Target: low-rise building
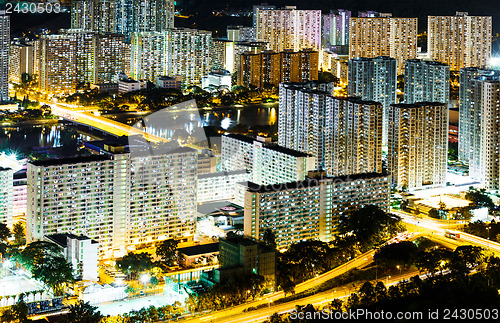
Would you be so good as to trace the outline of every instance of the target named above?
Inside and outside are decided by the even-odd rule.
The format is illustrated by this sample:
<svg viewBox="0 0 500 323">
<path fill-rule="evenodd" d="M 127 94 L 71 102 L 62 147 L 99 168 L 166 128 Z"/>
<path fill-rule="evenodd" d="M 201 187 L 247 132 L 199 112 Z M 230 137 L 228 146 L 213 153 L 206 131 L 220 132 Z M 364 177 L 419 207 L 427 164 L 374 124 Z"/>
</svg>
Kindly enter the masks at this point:
<svg viewBox="0 0 500 323">
<path fill-rule="evenodd" d="M 107 92 L 111 94 L 119 93 L 118 92 L 118 83 L 101 83 L 99 84 L 91 84 L 91 89 L 97 89 L 98 92 L 101 93 Z"/>
<path fill-rule="evenodd" d="M 172 77 L 166 76 L 158 76 L 155 83 L 158 88 L 172 89 L 176 89 L 181 90 L 182 88 L 182 76 L 180 75 L 176 75 Z"/>
<path fill-rule="evenodd" d="M 218 263 L 219 247 L 219 242 L 214 242 L 216 243 L 211 243 L 182 248 L 177 249 L 177 251 L 181 264 L 185 267 L 203 266 L 210 265 L 215 265 Z"/>
<path fill-rule="evenodd" d="M 63 249 L 63 254 L 66 259 L 72 266 L 74 271 L 74 275 L 77 279 L 95 281 L 99 280 L 98 269 L 98 243 L 88 237 L 82 235 L 78 236 L 73 234 L 69 234 L 56 234 L 45 236 L 45 240 L 54 243 Z"/>
<path fill-rule="evenodd" d="M 331 177 L 327 177 L 324 172 L 310 173 L 306 180 L 265 186 L 247 182 L 244 201 L 244 234 L 253 238 L 262 240 L 266 230 L 270 229 L 275 234 L 277 247 L 281 250 L 288 248 L 293 243 L 310 239 L 315 239 L 327 242 L 331 241 L 334 237 L 338 223 L 338 216 L 348 213 L 367 205 L 375 205 L 386 211 L 388 210 L 390 193 L 390 175 L 378 173 L 371 173 Z"/>
<path fill-rule="evenodd" d="M 141 90 L 146 88 L 146 82 L 138 81 L 131 79 L 122 79 L 118 81 L 118 93 L 120 94 L 135 91 Z"/>
</svg>

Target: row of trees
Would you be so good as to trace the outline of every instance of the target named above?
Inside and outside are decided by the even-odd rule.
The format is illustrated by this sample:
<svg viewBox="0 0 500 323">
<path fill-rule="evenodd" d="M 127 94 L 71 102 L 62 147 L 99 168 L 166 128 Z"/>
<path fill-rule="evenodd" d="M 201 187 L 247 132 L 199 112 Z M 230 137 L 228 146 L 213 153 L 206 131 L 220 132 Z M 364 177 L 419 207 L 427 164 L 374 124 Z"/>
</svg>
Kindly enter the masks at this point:
<svg viewBox="0 0 500 323">
<path fill-rule="evenodd" d="M 416 312 L 420 311 L 424 313 L 424 319 L 430 309 L 496 309 L 500 303 L 500 296 L 498 292 L 500 285 L 500 258 L 488 256 L 484 251 L 479 248 L 471 246 L 463 246 L 442 256 L 441 259 L 450 260 L 450 275 L 437 272 L 434 267 L 427 279 L 423 280 L 416 276 L 407 281 L 401 282 L 388 288 L 381 282 L 365 282 L 356 293 L 351 294 L 347 301 L 336 299 L 321 309 L 330 312 L 345 312 L 350 310 L 355 312 L 359 309 L 382 312 L 391 312 L 395 318 L 395 312 Z M 295 310 L 304 313 L 305 320 L 293 320 L 289 314 L 280 315 L 276 313 L 266 321 L 270 323 L 291 322 L 313 322 L 307 317 L 314 317 L 314 313 L 320 312 L 320 308 L 316 308 L 311 305 L 297 306 Z M 433 250 L 426 253 L 432 254 Z M 473 270 L 477 271 L 471 274 Z"/>
<path fill-rule="evenodd" d="M 278 255 L 277 272 L 278 285 L 287 293 L 294 293 L 295 285 L 338 266 L 388 240 L 396 234 L 405 230 L 404 225 L 399 217 L 387 213 L 375 206 L 370 205 L 339 217 L 338 235 L 336 239 L 330 243 L 310 240 L 292 244 L 287 251 Z M 269 242 L 271 234 L 267 232 L 263 237 Z"/>
<path fill-rule="evenodd" d="M 139 273 L 152 271 L 151 270 L 156 267 L 165 269 L 176 264 L 177 264 L 177 251 L 178 241 L 173 239 L 169 239 L 157 243 L 155 254 L 161 259 L 158 261 L 154 261 L 152 255 L 146 252 L 136 253 L 130 252 L 120 259 L 116 261 L 116 268 L 129 276 L 130 279 L 137 279 Z"/>
</svg>

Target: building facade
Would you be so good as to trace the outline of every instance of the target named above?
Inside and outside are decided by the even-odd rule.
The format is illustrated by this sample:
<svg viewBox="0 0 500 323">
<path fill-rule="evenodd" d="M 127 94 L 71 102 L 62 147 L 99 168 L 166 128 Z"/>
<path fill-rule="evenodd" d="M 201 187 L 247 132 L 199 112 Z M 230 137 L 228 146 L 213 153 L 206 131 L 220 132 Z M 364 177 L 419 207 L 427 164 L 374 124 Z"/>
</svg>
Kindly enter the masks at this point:
<svg viewBox="0 0 500 323">
<path fill-rule="evenodd" d="M 464 139 L 464 141 L 459 147 L 462 158 L 465 161 L 468 157 L 469 172 L 470 176 L 476 180 L 481 182 L 486 189 L 494 191 L 499 191 L 499 151 L 500 139 L 499 135 L 500 121 L 500 73 L 497 71 L 491 71 L 469 68 L 461 71 L 461 76 L 464 80 L 463 87 L 463 94 L 461 93 L 460 117 L 464 116 L 464 120 L 460 123 L 459 134 L 460 140 Z M 473 74 L 478 74 L 470 79 L 469 79 Z"/>
<path fill-rule="evenodd" d="M 246 189 L 244 207 L 245 205 L 244 234 L 257 239 L 263 239 L 264 232 L 268 229 L 272 230 L 276 237 L 277 249 L 282 250 L 297 242 L 309 239 L 315 239 L 328 242 L 332 240 L 334 235 L 337 231 L 338 216 L 350 212 L 367 205 L 376 205 L 386 211 L 389 205 L 390 187 L 390 176 L 382 174 L 371 173 L 336 177 L 308 177 L 303 181 L 264 186 L 248 183 Z"/>
<path fill-rule="evenodd" d="M 384 144 L 388 141 L 385 135 L 387 133 L 388 111 L 390 105 L 397 103 L 397 60 L 393 58 L 383 56 L 372 58 L 360 58 L 350 59 L 348 65 L 348 96 L 355 96 L 367 101 L 373 101 L 381 103 L 384 109 L 383 132 L 384 136 L 383 140 Z"/>
<path fill-rule="evenodd" d="M 293 6 L 288 6 L 283 9 L 261 9 L 257 10 L 257 27 L 256 25 L 257 40 L 269 43 L 268 49 L 279 52 L 286 50 L 292 50 L 296 52 L 306 48 L 308 48 L 318 52 L 321 48 L 321 10 L 298 10 Z"/>
<path fill-rule="evenodd" d="M 238 78 L 238 85 L 248 86 L 252 85 L 261 88 L 267 85 L 279 86 L 279 83 L 286 82 L 304 82 L 318 80 L 319 56 L 319 52 L 307 49 L 296 52 L 289 50 L 280 53 L 272 51 L 265 51 L 258 53 L 246 53 L 241 55 Z"/>
<path fill-rule="evenodd" d="M 196 208 L 196 180 L 197 152 L 189 148 L 178 148 L 164 153 L 153 155 L 141 153 L 106 153 L 102 155 L 28 163 L 28 198 L 27 225 L 28 241 L 40 240 L 46 235 L 61 233 L 69 233 L 77 235 L 85 235 L 98 242 L 100 252 L 110 257 L 114 253 L 123 254 L 127 248 L 172 238 L 181 241 L 191 240 L 194 234 L 194 223 Z"/>
<path fill-rule="evenodd" d="M 458 71 L 462 68 L 469 67 L 487 67 L 491 56 L 492 36 L 492 16 L 469 16 L 467 12 L 457 12 L 455 16 L 428 16 L 428 54 L 430 59 L 447 64 L 452 71 Z"/>
<path fill-rule="evenodd" d="M 33 45 L 19 42 L 13 42 L 10 47 L 9 68 L 9 81 L 16 83 L 20 83 L 23 72 L 32 76 L 34 73 L 34 66 L 35 60 L 34 53 L 34 49 Z"/>
<path fill-rule="evenodd" d="M 11 229 L 13 225 L 13 189 L 13 170 L 9 168 L 0 167 L 0 223 L 4 223 Z"/>
<path fill-rule="evenodd" d="M 331 12 L 322 16 L 322 47 L 326 49 L 330 48 L 332 46 L 347 46 L 349 43 L 349 20 L 351 17 L 351 11 L 342 9 L 331 11 Z"/>
<path fill-rule="evenodd" d="M 9 101 L 9 66 L 10 44 L 10 17 L 2 10 L 0 10 L 0 102 L 5 101 Z"/>
<path fill-rule="evenodd" d="M 450 99 L 450 73 L 449 66 L 442 63 L 431 61 L 424 61 L 417 59 L 414 59 L 405 61 L 404 102 L 408 104 L 419 102 L 438 102 L 447 104 Z"/>
<path fill-rule="evenodd" d="M 417 56 L 417 18 L 370 17 L 359 18 L 353 17 L 350 19 L 349 40 L 349 58 L 351 59 L 363 57 L 370 58 L 381 56 L 387 56 L 397 59 L 397 74 L 403 74 L 404 70 L 404 62 L 409 59 L 415 59 Z"/>
<path fill-rule="evenodd" d="M 460 161 L 469 164 L 471 158 L 477 161 L 478 157 L 471 156 L 477 151 L 481 144 L 482 136 L 481 126 L 483 121 L 481 109 L 481 101 L 477 102 L 473 101 L 478 97 L 473 98 L 473 93 L 477 93 L 474 88 L 478 85 L 476 77 L 484 76 L 492 81 L 496 80 L 500 80 L 500 71 L 489 70 L 476 67 L 468 67 L 460 70 L 459 109 L 459 138 L 458 142 L 459 148 L 458 156 Z"/>
<path fill-rule="evenodd" d="M 285 147 L 313 155 L 316 159 L 316 169 L 322 169 L 332 176 L 382 171 L 382 125 L 383 109 L 380 104 L 372 101 L 363 101 L 356 98 L 344 98 L 332 97 L 328 87 L 328 83 L 281 83 L 280 88 L 280 100 L 278 126 L 278 143 Z"/>
<path fill-rule="evenodd" d="M 131 36 L 131 49 L 130 74 L 133 79 L 154 82 L 158 76 L 168 75 L 168 68 L 167 64 L 168 60 L 167 45 L 167 35 L 163 32 L 134 32 Z"/>
<path fill-rule="evenodd" d="M 294 181 L 299 181 L 304 179 L 308 171 L 313 170 L 315 165 L 315 158 L 308 154 L 276 145 L 267 140 L 258 137 L 257 140 L 243 135 L 230 134 L 222 136 L 221 151 L 221 167 L 223 171 L 229 171 L 246 170 L 251 173 L 251 181 L 260 185 L 268 185 Z"/>
<path fill-rule="evenodd" d="M 240 171 L 218 172 L 198 175 L 197 194 L 197 202 L 200 203 L 210 202 L 224 200 L 232 200 L 235 196 L 235 184 L 239 182 L 243 182 L 251 180 L 251 174 L 245 170 L 238 170 Z"/>
<path fill-rule="evenodd" d="M 208 31 L 185 28 L 177 28 L 166 31 L 167 59 L 167 75 L 183 75 L 183 82 L 185 86 L 194 85 L 200 86 L 202 77 L 208 75 L 210 71 L 212 39 L 212 33 Z"/>
<path fill-rule="evenodd" d="M 388 168 L 392 176 L 393 185 L 398 188 L 418 188 L 429 185 L 436 186 L 441 186 L 446 184 L 448 144 L 448 108 L 446 104 L 438 103 L 421 102 L 413 104 L 397 104 L 391 105 L 389 115 L 389 139 Z"/>
</svg>

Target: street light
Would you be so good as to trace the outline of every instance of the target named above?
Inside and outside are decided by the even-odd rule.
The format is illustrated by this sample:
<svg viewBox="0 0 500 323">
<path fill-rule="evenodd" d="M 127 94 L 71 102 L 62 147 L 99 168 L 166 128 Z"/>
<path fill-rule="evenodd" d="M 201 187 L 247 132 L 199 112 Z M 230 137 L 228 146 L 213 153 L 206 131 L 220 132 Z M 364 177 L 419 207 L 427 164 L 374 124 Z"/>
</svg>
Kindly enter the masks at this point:
<svg viewBox="0 0 500 323">
<path fill-rule="evenodd" d="M 400 276 L 401 274 L 401 268 L 398 264 L 397 266 L 397 269 L 399 269 Z"/>
</svg>

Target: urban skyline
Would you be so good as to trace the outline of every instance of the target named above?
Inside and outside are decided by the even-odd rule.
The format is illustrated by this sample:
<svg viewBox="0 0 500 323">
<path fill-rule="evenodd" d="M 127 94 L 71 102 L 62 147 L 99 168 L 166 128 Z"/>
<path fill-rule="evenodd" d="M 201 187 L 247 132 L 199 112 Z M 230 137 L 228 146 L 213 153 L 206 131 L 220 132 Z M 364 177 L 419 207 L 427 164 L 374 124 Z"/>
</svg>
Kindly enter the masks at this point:
<svg viewBox="0 0 500 323">
<path fill-rule="evenodd" d="M 500 285 L 497 281 L 500 249 L 500 57 L 495 50 L 499 42 L 496 15 L 445 5 L 439 12 L 432 5 L 423 19 L 421 11 L 376 5 L 366 9 L 349 3 L 327 4 L 317 0 L 307 4 L 258 3 L 202 4 L 194 11 L 191 2 L 164 0 L 69 0 L 8 3 L 0 8 L 0 313 L 0 322 L 43 320 L 60 322 L 229 321 L 288 322 L 298 317 L 323 313 L 342 316 L 358 308 L 385 310 L 389 314 L 435 319 L 430 311 L 448 308 L 498 308 Z"/>
</svg>

